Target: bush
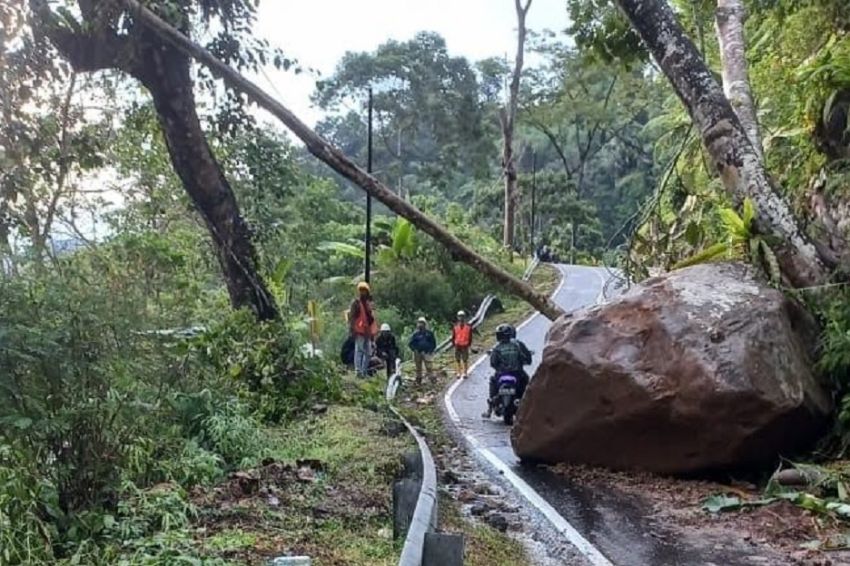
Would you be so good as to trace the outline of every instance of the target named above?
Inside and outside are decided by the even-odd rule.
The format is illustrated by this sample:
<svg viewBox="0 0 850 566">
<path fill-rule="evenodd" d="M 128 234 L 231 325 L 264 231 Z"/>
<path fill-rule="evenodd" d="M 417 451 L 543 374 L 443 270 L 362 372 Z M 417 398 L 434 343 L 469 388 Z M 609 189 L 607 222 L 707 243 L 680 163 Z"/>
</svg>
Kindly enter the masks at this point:
<svg viewBox="0 0 850 566">
<path fill-rule="evenodd" d="M 226 376 L 245 387 L 248 393 L 244 397 L 254 411 L 264 420 L 275 422 L 292 415 L 317 401 L 338 398 L 340 391 L 339 379 L 330 360 L 306 357 L 301 350 L 305 323 L 282 320 L 258 322 L 247 309 L 231 313 L 192 342 L 190 348 L 197 369 L 211 380 Z"/>
<path fill-rule="evenodd" d="M 195 484 L 216 481 L 225 470 L 257 460 L 264 452 L 258 417 L 277 421 L 318 400 L 339 395 L 339 384 L 329 363 L 301 355 L 301 321 L 277 321 L 258 324 L 249 312 L 234 312 L 212 325 L 209 332 L 189 341 L 150 331 L 175 320 L 161 316 L 157 305 L 169 304 L 167 296 L 152 305 L 145 298 L 145 285 L 136 285 L 126 265 L 105 263 L 100 258 L 83 254 L 60 260 L 57 269 L 0 279 L 0 450 L 0 563 L 32 563 L 77 560 L 83 563 L 115 563 L 117 554 L 101 546 L 112 539 L 134 536 L 182 523 L 178 494 Z M 154 548 L 139 548 L 140 556 L 169 554 L 150 541 Z M 152 494 L 148 486 L 173 485 L 172 494 Z M 163 513 L 151 519 L 155 508 Z"/>
<path fill-rule="evenodd" d="M 7 564 L 23 563 L 24 564 L 49 562 L 53 558 L 52 543 L 57 537 L 56 529 L 44 515 L 56 514 L 55 489 L 51 484 L 39 476 L 33 468 L 33 459 L 9 445 L 0 445 L 0 563 Z"/>
</svg>

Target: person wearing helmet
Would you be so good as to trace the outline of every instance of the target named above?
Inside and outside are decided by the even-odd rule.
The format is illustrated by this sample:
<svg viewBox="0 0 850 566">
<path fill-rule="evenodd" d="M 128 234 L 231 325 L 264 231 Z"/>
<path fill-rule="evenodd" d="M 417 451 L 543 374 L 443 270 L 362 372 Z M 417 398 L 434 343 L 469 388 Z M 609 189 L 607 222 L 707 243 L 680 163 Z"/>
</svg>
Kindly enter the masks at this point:
<svg viewBox="0 0 850 566">
<path fill-rule="evenodd" d="M 498 393 L 498 386 L 499 378 L 503 375 L 512 375 L 517 378 L 517 398 L 521 399 L 529 380 L 528 376 L 523 367 L 532 362 L 532 354 L 525 344 L 516 339 L 516 331 L 512 325 L 506 324 L 500 324 L 496 330 L 497 344 L 490 353 L 490 364 L 494 371 L 490 379 L 487 410 L 481 416 L 488 419 L 492 413 L 492 401 Z"/>
<path fill-rule="evenodd" d="M 367 377 L 369 373 L 369 366 L 371 358 L 372 340 L 375 334 L 375 321 L 369 283 L 362 281 L 357 284 L 357 296 L 352 302 L 349 310 L 348 319 L 350 334 L 353 338 L 355 346 L 354 359 L 355 370 L 358 377 Z"/>
<path fill-rule="evenodd" d="M 383 323 L 380 328 L 380 331 L 375 341 L 376 351 L 378 357 L 385 361 L 386 366 L 387 378 L 391 377 L 395 371 L 395 363 L 399 353 L 396 339 L 392 332 L 389 324 Z"/>
<path fill-rule="evenodd" d="M 424 317 L 420 317 L 417 322 L 416 330 L 411 337 L 408 344 L 413 353 L 416 371 L 416 385 L 421 384 L 423 373 L 423 364 L 432 383 L 436 381 L 432 362 L 434 353 L 436 349 L 436 339 L 434 333 L 428 328 L 427 321 Z"/>
<path fill-rule="evenodd" d="M 472 342 L 473 327 L 468 323 L 465 311 L 462 310 L 457 313 L 457 321 L 453 327 L 451 340 L 455 353 L 455 357 L 456 373 L 458 378 L 464 378 L 468 377 L 468 366 L 469 352 Z"/>
</svg>

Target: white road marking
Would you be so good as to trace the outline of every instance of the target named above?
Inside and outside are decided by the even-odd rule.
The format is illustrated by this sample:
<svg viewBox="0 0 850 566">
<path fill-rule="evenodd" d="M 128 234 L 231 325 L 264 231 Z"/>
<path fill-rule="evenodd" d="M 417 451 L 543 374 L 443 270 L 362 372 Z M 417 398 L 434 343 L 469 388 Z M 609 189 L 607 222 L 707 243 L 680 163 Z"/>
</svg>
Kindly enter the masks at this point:
<svg viewBox="0 0 850 566">
<path fill-rule="evenodd" d="M 491 464 L 507 480 L 513 485 L 515 489 L 549 521 L 556 530 L 594 566 L 614 566 L 592 543 L 586 539 L 542 497 L 528 484 L 513 471 L 511 467 L 490 450 L 481 444 L 475 436 L 462 428 L 460 418 L 453 404 L 452 399 L 454 393 L 463 381 L 456 380 L 448 389 L 444 396 L 444 404 L 450 419 L 456 424 L 469 445 Z M 551 296 L 556 297 L 562 289 L 566 281 L 567 275 L 564 269 L 559 267 L 561 274 L 561 282 Z M 488 358 L 486 354 L 479 357 L 470 367 L 467 372 L 471 373 Z M 516 327 L 518 331 L 529 324 L 541 313 L 537 312 Z M 597 303 L 601 301 L 598 297 Z"/>
</svg>

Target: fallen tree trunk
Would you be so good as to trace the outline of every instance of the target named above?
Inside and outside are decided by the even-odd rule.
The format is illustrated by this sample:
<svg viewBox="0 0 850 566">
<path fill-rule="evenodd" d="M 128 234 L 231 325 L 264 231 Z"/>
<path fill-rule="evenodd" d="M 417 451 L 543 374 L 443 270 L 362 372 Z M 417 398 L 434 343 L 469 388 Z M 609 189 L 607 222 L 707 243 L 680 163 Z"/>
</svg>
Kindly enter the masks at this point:
<svg viewBox="0 0 850 566">
<path fill-rule="evenodd" d="M 835 258 L 824 252 L 825 246 L 817 247 L 805 232 L 787 204 L 770 182 L 758 153 L 754 148 L 727 98 L 665 0 L 616 0 L 673 86 L 700 132 L 703 143 L 733 200 L 739 204 L 747 197 L 751 199 L 756 209 L 755 227 L 759 233 L 775 236 L 778 241 L 774 248 L 782 272 L 792 285 L 802 287 L 823 283 L 830 273 L 827 265 L 834 266 Z"/>
<path fill-rule="evenodd" d="M 435 239 L 461 260 L 470 265 L 509 292 L 523 299 L 548 318 L 553 320 L 565 312 L 544 295 L 537 292 L 528 284 L 477 253 L 416 207 L 399 197 L 389 188 L 359 167 L 339 150 L 313 131 L 290 111 L 250 81 L 154 14 L 135 0 L 122 0 L 132 11 L 133 15 L 158 34 L 164 41 L 205 65 L 230 87 L 249 96 L 253 101 L 283 122 L 306 146 L 311 153 L 331 167 L 335 171 L 360 187 L 370 195 Z"/>
</svg>

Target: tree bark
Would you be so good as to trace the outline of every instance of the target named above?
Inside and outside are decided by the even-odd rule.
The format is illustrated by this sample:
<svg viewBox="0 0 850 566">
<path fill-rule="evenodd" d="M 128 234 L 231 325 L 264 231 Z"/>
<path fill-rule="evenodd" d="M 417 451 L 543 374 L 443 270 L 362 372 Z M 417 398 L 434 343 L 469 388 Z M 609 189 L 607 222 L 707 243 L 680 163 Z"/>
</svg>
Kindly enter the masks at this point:
<svg viewBox="0 0 850 566">
<path fill-rule="evenodd" d="M 150 55 L 138 77 L 151 93 L 173 166 L 207 226 L 214 242 L 217 256 L 234 307 L 251 306 L 260 320 L 271 319 L 277 317 L 277 309 L 273 299 L 257 271 L 256 256 L 249 229 L 241 214 L 233 192 L 210 148 L 198 118 L 190 74 L 190 60 L 186 55 L 170 47 L 164 49 L 158 46 L 148 51 Z M 152 36 L 151 43 L 158 43 Z"/>
<path fill-rule="evenodd" d="M 835 258 L 824 255 L 821 247 L 816 247 L 768 178 L 763 163 L 725 95 L 705 64 L 693 43 L 687 36 L 665 0 L 616 0 L 673 86 L 700 132 L 703 143 L 727 190 L 737 204 L 750 197 L 756 209 L 755 228 L 760 233 L 775 236 L 779 241 L 774 249 L 784 275 L 792 285 L 801 286 L 817 285 L 825 281 L 830 273 L 826 265 L 833 266 Z"/>
<path fill-rule="evenodd" d="M 208 227 L 233 308 L 250 307 L 261 321 L 278 316 L 276 304 L 258 271 L 255 251 L 248 227 L 241 214 L 234 194 L 207 142 L 197 114 L 190 71 L 190 57 L 171 46 L 163 46 L 155 32 L 136 24 L 127 35 L 117 35 L 107 27 L 101 27 L 94 6 L 87 1 L 79 0 L 81 11 L 88 24 L 83 30 L 71 31 L 55 22 L 55 17 L 43 0 L 30 0 L 30 4 L 43 29 L 56 47 L 77 71 L 94 71 L 108 68 L 119 69 L 139 80 L 151 94 L 166 141 L 173 166 L 183 185 Z"/>
<path fill-rule="evenodd" d="M 505 181 L 504 210 L 503 245 L 507 248 L 513 248 L 517 186 L 517 172 L 514 153 L 513 140 L 518 102 L 520 82 L 524 61 L 524 48 L 527 30 L 525 24 L 526 16 L 532 0 L 526 0 L 524 7 L 520 0 L 515 0 L 515 6 L 518 24 L 518 37 L 515 64 L 509 89 L 509 96 L 507 107 L 502 109 L 500 113 L 500 120 L 503 138 L 502 163 Z"/>
<path fill-rule="evenodd" d="M 748 64 L 746 58 L 746 45 L 744 31 L 744 24 L 746 17 L 745 7 L 742 0 L 717 0 L 717 7 L 715 13 L 715 26 L 720 48 L 722 79 L 724 92 L 736 113 L 757 155 L 764 161 L 762 143 L 748 73 Z"/>
<path fill-rule="evenodd" d="M 169 44 L 204 64 L 230 87 L 245 94 L 260 106 L 282 121 L 306 146 L 311 153 L 331 167 L 336 172 L 354 183 L 394 212 L 403 217 L 447 248 L 455 257 L 468 264 L 511 293 L 523 299 L 551 320 L 563 315 L 564 311 L 544 295 L 537 292 L 528 284 L 477 253 L 420 210 L 394 193 L 391 189 L 364 171 L 341 152 L 307 126 L 290 111 L 250 81 L 162 20 L 135 0 L 121 0 L 134 11 L 135 17 L 143 20 Z"/>
</svg>

